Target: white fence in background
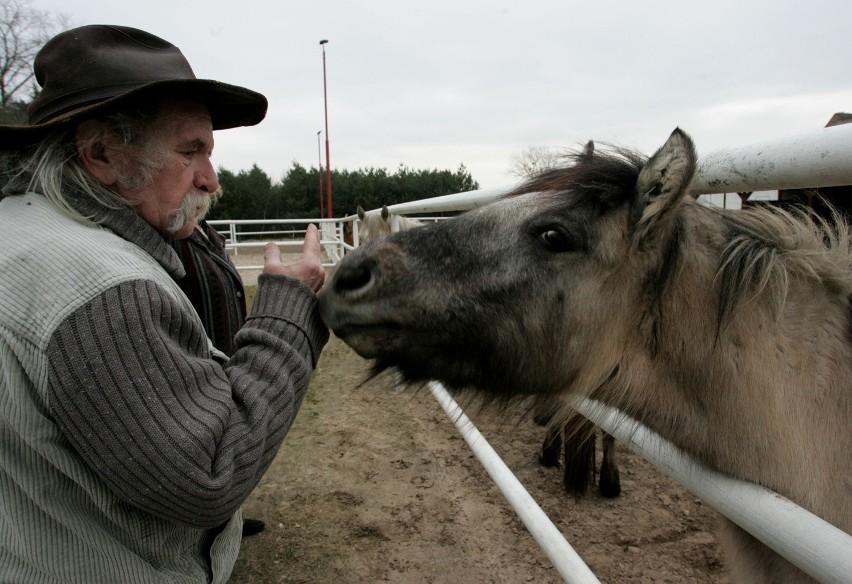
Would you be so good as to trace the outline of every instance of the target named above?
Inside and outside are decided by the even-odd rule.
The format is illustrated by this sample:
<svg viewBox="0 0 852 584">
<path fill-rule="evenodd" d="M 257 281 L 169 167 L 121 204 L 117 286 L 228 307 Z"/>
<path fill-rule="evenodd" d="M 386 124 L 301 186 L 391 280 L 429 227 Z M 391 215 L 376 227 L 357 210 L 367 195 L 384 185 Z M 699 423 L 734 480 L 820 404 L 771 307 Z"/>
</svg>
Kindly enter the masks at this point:
<svg viewBox="0 0 852 584">
<path fill-rule="evenodd" d="M 574 405 L 580 412 L 655 465 L 758 539 L 821 583 L 848 583 L 852 570 L 852 537 L 775 493 L 753 484 L 725 477 L 705 468 L 660 437 L 617 411 L 587 399 L 578 399 Z M 783 139 L 718 150 L 699 157 L 699 170 L 691 189 L 697 195 L 852 185 L 852 128 L 851 124 L 827 128 Z M 457 406 L 438 383 L 429 385 L 435 396 L 566 582 L 580 584 L 598 581 L 558 532 Z M 389 206 L 390 212 L 405 215 L 468 210 L 487 204 L 507 192 L 507 188 L 474 191 Z M 357 221 L 357 215 L 342 219 L 301 221 L 322 224 L 324 246 L 332 264 L 355 246 L 343 243 L 344 223 Z M 242 235 L 234 233 L 228 246 L 238 252 Z M 289 240 L 289 234 L 278 244 L 300 246 L 302 240 Z M 215 222 L 235 225 L 261 222 Z"/>
<path fill-rule="evenodd" d="M 321 245 L 325 253 L 324 266 L 330 267 L 335 265 L 349 252 L 355 249 L 359 244 L 358 233 L 360 222 L 356 214 L 339 219 L 274 219 L 252 220 L 212 220 L 208 222 L 226 237 L 226 248 L 239 258 L 240 251 L 260 250 L 269 242 L 274 242 L 282 248 L 282 253 L 298 253 L 303 245 L 305 232 L 310 223 L 318 226 L 321 236 Z M 263 268 L 263 264 L 239 264 L 239 270 L 258 270 Z M 352 241 L 348 242 L 344 234 L 348 230 L 352 235 Z M 423 221 L 435 220 L 435 217 L 421 217 Z"/>
<path fill-rule="evenodd" d="M 327 257 L 324 263 L 328 266 L 336 265 L 347 251 L 354 249 L 353 245 L 344 242 L 344 225 L 352 219 L 265 219 L 263 220 L 212 220 L 208 222 L 226 237 L 226 248 L 232 251 L 235 256 L 239 257 L 241 251 L 260 250 L 270 241 L 277 243 L 282 249 L 282 253 L 298 253 L 303 245 L 305 232 L 309 224 L 317 225 L 321 234 L 321 244 Z M 262 264 L 238 265 L 241 270 L 258 270 L 264 268 Z"/>
</svg>

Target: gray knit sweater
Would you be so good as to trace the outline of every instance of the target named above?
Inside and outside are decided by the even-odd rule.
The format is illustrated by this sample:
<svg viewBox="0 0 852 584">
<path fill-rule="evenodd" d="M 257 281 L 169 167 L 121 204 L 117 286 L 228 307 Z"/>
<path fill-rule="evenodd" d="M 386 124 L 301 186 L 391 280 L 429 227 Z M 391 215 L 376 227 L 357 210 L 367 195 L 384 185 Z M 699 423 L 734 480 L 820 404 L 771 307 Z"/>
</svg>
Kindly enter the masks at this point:
<svg viewBox="0 0 852 584">
<path fill-rule="evenodd" d="M 172 277 L 183 273 L 177 256 L 164 240 L 130 209 L 115 211 L 80 202 L 80 209 L 97 217 L 100 227 L 85 225 L 59 212 L 45 198 L 30 193 L 0 200 L 0 581 L 35 583 L 219 583 L 227 581 L 239 550 L 241 527 L 240 507 L 272 461 L 299 408 L 328 333 L 318 316 L 315 294 L 301 283 L 281 276 L 261 275 L 251 315 L 236 337 L 236 352 L 230 360 L 215 359 L 198 317 Z"/>
</svg>

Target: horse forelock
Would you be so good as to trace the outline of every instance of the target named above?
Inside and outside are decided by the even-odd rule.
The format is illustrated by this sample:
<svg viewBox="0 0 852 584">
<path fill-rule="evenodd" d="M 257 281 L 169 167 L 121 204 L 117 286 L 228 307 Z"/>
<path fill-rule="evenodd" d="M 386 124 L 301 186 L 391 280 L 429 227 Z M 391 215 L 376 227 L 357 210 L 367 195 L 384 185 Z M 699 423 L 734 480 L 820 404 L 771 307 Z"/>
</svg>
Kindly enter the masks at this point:
<svg viewBox="0 0 852 584">
<path fill-rule="evenodd" d="M 582 152 L 575 153 L 567 157 L 569 164 L 564 166 L 545 170 L 531 178 L 505 196 L 509 197 L 536 192 L 558 194 L 570 193 L 580 202 L 599 203 L 611 208 L 633 199 L 636 184 L 639 173 L 647 160 L 642 154 L 623 148 L 613 147 L 603 153 L 597 151 L 592 155 Z"/>
</svg>

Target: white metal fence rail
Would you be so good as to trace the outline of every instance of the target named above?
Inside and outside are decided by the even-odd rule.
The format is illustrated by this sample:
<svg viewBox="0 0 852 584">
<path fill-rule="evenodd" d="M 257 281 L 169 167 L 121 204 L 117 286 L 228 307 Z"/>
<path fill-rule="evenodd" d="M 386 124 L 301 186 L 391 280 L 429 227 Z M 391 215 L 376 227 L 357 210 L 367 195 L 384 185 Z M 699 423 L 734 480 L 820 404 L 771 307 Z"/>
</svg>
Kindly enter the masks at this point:
<svg viewBox="0 0 852 584">
<path fill-rule="evenodd" d="M 852 574 L 852 537 L 841 530 L 768 489 L 724 475 L 706 468 L 663 438 L 614 409 L 592 400 L 577 398 L 573 405 L 579 412 L 684 486 L 714 508 L 821 583 L 848 583 Z"/>
<path fill-rule="evenodd" d="M 271 219 L 249 220 L 212 220 L 208 222 L 226 237 L 226 248 L 239 258 L 241 250 L 257 250 L 262 248 L 269 242 L 275 242 L 286 253 L 297 253 L 304 242 L 304 235 L 309 224 L 316 224 L 320 232 L 321 244 L 326 256 L 324 263 L 326 267 L 335 266 L 347 253 L 358 247 L 358 228 L 361 223 L 356 214 L 339 219 Z M 239 268 L 245 270 L 258 270 L 263 268 L 262 264 L 240 264 Z M 347 241 L 344 235 L 347 224 L 351 229 L 352 241 Z M 437 220 L 433 217 L 419 218 L 424 221 Z"/>
<path fill-rule="evenodd" d="M 320 230 L 321 244 L 327 257 L 325 263 L 327 267 L 336 265 L 346 252 L 354 249 L 354 245 L 344 242 L 344 224 L 353 221 L 353 217 L 343 219 L 273 219 L 251 220 L 212 220 L 208 222 L 226 237 L 226 248 L 232 251 L 238 258 L 241 250 L 261 249 L 269 242 L 275 242 L 286 253 L 297 253 L 304 243 L 304 234 L 309 224 L 316 224 Z M 237 266 L 244 270 L 263 269 L 263 264 L 243 265 Z"/>
<path fill-rule="evenodd" d="M 597 578 L 519 481 L 469 419 L 460 407 L 440 383 L 433 381 L 429 383 L 430 391 L 452 421 L 478 459 L 538 544 L 548 557 L 565 582 L 572 584 L 600 584 Z"/>
<path fill-rule="evenodd" d="M 836 584 L 848 582 L 852 569 L 852 537 L 773 492 L 753 484 L 732 479 L 706 469 L 657 435 L 617 411 L 587 399 L 577 399 L 575 406 L 584 415 L 644 457 L 737 524 L 820 582 Z M 852 185 L 852 128 L 852 124 L 827 128 L 782 139 L 718 150 L 699 157 L 699 170 L 691 188 L 696 195 L 767 190 Z M 438 400 L 566 582 L 581 584 L 598 581 L 537 505 L 439 384 L 433 382 L 430 387 Z M 501 188 L 462 193 L 389 206 L 391 212 L 405 215 L 469 210 L 489 203 L 511 189 Z M 303 225 L 310 222 L 323 224 L 323 243 L 332 264 L 354 247 L 343 242 L 343 224 L 357 219 L 351 216 L 340 220 L 300 220 Z M 232 236 L 228 246 L 234 249 L 253 244 L 239 241 L 234 225 L 263 222 L 236 222 L 214 222 L 231 225 Z M 279 240 L 282 245 L 301 246 L 301 240 Z"/>
</svg>

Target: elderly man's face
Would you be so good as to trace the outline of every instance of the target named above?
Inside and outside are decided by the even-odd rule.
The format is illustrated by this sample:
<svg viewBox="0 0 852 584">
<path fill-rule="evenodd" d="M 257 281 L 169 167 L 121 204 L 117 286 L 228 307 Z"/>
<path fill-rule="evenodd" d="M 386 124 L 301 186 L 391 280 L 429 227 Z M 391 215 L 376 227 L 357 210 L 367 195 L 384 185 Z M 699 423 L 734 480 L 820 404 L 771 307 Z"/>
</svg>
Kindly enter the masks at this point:
<svg viewBox="0 0 852 584">
<path fill-rule="evenodd" d="M 151 137 L 153 150 L 158 158 L 157 170 L 146 184 L 140 188 L 124 184 L 120 180 L 113 186 L 119 194 L 131 200 L 141 201 L 134 208 L 141 217 L 166 237 L 183 238 L 188 237 L 209 209 L 211 195 L 219 186 L 217 175 L 210 160 L 214 142 L 211 118 L 206 107 L 193 102 L 177 101 L 165 101 L 161 108 L 163 122 L 157 125 Z"/>
</svg>

